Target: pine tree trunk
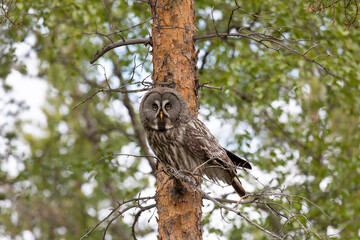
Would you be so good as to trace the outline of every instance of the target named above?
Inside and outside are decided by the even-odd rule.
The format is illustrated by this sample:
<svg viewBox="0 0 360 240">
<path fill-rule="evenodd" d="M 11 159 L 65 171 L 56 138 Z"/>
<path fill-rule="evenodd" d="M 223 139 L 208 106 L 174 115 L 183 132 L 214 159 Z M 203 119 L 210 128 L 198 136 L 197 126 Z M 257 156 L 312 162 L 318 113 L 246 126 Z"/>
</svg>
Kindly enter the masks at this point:
<svg viewBox="0 0 360 240">
<path fill-rule="evenodd" d="M 172 83 L 176 84 L 176 89 L 184 98 L 188 103 L 192 114 L 197 114 L 197 92 L 196 67 L 197 55 L 193 38 L 195 35 L 195 25 L 194 4 L 193 0 L 150 0 L 153 19 L 152 37 L 153 49 L 153 80 L 157 83 Z M 202 239 L 201 212 L 202 201 L 200 193 L 193 190 L 191 186 L 187 183 L 178 184 L 173 180 L 169 180 L 169 176 L 161 171 L 162 166 L 158 163 L 157 184 L 157 195 L 158 225 L 159 233 L 157 238 L 161 240 L 170 239 Z"/>
</svg>

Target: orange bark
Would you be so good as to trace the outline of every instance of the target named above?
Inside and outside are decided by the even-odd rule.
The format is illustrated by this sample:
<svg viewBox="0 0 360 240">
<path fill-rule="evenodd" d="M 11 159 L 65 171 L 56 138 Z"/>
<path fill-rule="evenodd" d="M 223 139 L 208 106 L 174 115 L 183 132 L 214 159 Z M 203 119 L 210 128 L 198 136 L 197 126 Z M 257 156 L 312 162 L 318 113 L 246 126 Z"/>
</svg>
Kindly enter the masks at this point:
<svg viewBox="0 0 360 240">
<path fill-rule="evenodd" d="M 194 3 L 192 0 L 151 0 L 151 5 L 153 20 L 152 36 L 153 50 L 153 79 L 155 83 L 173 83 L 178 91 L 188 103 L 192 114 L 197 114 L 197 87 L 196 70 L 197 54 L 193 38 L 195 35 L 195 26 Z M 169 178 L 165 173 L 161 172 L 161 165 L 158 163 L 157 186 L 157 193 L 158 225 L 159 232 L 158 239 L 202 239 L 201 220 L 201 206 L 202 202 L 200 193 L 195 191 L 188 183 L 182 183 L 182 187 L 183 193 L 179 194 L 179 185 Z"/>
</svg>

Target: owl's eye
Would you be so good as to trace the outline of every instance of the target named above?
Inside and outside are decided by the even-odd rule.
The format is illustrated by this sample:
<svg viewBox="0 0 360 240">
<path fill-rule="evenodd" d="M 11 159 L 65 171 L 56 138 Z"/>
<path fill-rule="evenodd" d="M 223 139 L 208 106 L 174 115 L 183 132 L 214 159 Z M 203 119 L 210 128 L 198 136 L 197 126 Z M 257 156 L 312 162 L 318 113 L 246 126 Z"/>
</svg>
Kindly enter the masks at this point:
<svg viewBox="0 0 360 240">
<path fill-rule="evenodd" d="M 171 104 L 169 103 L 168 102 L 165 106 L 166 111 L 167 110 L 170 110 L 171 108 Z"/>
<path fill-rule="evenodd" d="M 158 110 L 158 106 L 155 104 L 152 105 L 154 111 L 157 111 Z"/>
</svg>

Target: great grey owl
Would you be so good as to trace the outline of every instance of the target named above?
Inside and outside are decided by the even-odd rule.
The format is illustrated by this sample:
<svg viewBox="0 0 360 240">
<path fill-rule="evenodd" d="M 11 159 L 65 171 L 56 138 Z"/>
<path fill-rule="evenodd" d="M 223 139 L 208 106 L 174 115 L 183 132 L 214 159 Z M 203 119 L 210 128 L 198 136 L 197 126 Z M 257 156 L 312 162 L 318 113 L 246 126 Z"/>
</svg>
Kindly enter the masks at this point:
<svg viewBox="0 0 360 240">
<path fill-rule="evenodd" d="M 149 144 L 156 156 L 162 164 L 169 165 L 177 170 L 196 171 L 197 174 L 204 174 L 210 179 L 215 181 L 220 180 L 232 186 L 240 196 L 244 196 L 246 193 L 241 183 L 236 174 L 236 166 L 251 169 L 251 165 L 248 162 L 222 147 L 204 124 L 197 118 L 191 115 L 187 103 L 180 94 L 173 89 L 164 87 L 160 87 L 148 91 L 143 98 L 140 107 L 140 118 L 146 132 Z"/>
</svg>

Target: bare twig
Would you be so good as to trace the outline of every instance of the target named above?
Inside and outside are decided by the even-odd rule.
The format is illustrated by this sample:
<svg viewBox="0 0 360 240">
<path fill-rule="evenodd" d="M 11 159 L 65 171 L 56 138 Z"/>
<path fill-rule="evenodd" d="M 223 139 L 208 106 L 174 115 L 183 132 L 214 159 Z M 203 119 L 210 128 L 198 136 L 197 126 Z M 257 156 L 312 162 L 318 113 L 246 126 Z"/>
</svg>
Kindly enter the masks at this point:
<svg viewBox="0 0 360 240">
<path fill-rule="evenodd" d="M 247 11 L 238 4 L 237 0 L 235 0 L 235 5 L 236 3 L 237 9 L 238 9 L 247 14 L 250 15 L 255 18 L 261 18 L 269 20 L 274 18 L 267 18 L 260 15 L 258 14 L 263 13 L 268 14 L 272 14 L 272 12 L 266 12 L 261 10 L 256 12 L 257 13 L 252 13 Z"/>
<path fill-rule="evenodd" d="M 211 12 L 212 20 L 214 27 L 216 33 L 218 34 L 218 32 L 215 21 L 213 13 L 214 7 L 212 7 Z"/>
<path fill-rule="evenodd" d="M 227 26 L 227 33 L 230 33 L 231 27 L 231 23 L 233 19 L 234 13 L 238 10 L 239 10 L 246 14 L 251 15 L 254 19 L 252 23 L 250 25 L 249 29 L 251 29 L 252 25 L 255 23 L 258 18 L 268 19 L 268 20 L 273 18 L 267 18 L 260 15 L 259 14 L 261 13 L 270 14 L 272 13 L 265 12 L 261 10 L 257 11 L 256 13 L 252 13 L 247 11 L 240 6 L 236 0 L 235 1 L 235 3 L 237 7 L 233 9 L 230 15 Z"/>
<path fill-rule="evenodd" d="M 92 64 L 96 61 L 107 52 L 115 48 L 128 45 L 141 44 L 152 44 L 151 42 L 151 38 L 140 38 L 138 39 L 131 39 L 129 40 L 112 43 L 105 46 L 99 51 L 94 55 L 90 62 Z"/>
<path fill-rule="evenodd" d="M 222 91 L 224 87 L 223 86 L 219 87 L 218 87 L 207 85 L 208 84 L 213 83 L 210 81 L 208 82 L 199 84 L 199 87 L 202 88 L 206 88 L 220 90 Z"/>
<path fill-rule="evenodd" d="M 76 108 L 87 101 L 91 99 L 100 92 L 103 92 L 103 89 L 100 89 L 98 90 L 83 100 L 79 103 L 77 104 L 73 107 L 72 106 L 72 110 L 76 109 Z"/>
<path fill-rule="evenodd" d="M 138 239 L 136 237 L 135 230 L 135 226 L 138 221 L 139 218 L 141 214 L 145 211 L 156 207 L 156 204 L 152 204 L 145 207 L 142 207 L 139 203 L 139 206 L 138 206 L 140 209 L 136 214 L 134 218 L 134 219 L 131 229 L 132 227 L 132 235 L 134 239 L 134 240 Z"/>
<path fill-rule="evenodd" d="M 230 31 L 230 25 L 235 11 L 239 9 L 241 7 L 236 7 L 238 8 L 233 9 L 229 18 L 227 26 L 227 32 L 229 35 Z"/>
<path fill-rule="evenodd" d="M 106 70 L 104 66 L 100 64 L 95 64 L 90 67 L 96 66 L 98 66 L 102 67 L 103 71 L 104 71 L 104 75 L 106 83 L 109 89 L 112 89 L 110 85 L 106 74 Z"/>
<path fill-rule="evenodd" d="M 81 240 L 88 237 L 97 227 L 106 221 L 109 220 L 104 230 L 103 237 L 104 240 L 107 230 L 113 221 L 117 219 L 120 216 L 129 210 L 133 208 L 140 208 L 141 213 L 142 212 L 153 207 L 155 207 L 154 204 L 146 206 L 141 206 L 140 201 L 146 201 L 150 200 L 155 199 L 155 196 L 151 196 L 147 197 L 138 197 L 125 201 L 121 202 L 117 202 L 117 206 L 104 218 L 100 221 L 94 226 L 89 229 L 80 239 Z M 128 206 L 122 210 L 118 212 L 115 216 L 110 219 L 110 217 L 114 215 L 114 213 L 127 204 L 132 203 L 130 202 L 134 202 L 137 204 Z"/>
<path fill-rule="evenodd" d="M 118 34 L 132 29 L 144 24 L 149 21 L 153 19 L 154 18 L 150 18 L 146 20 L 138 24 L 137 24 L 125 29 L 116 29 L 118 30 L 110 35 L 117 34 Z"/>
<path fill-rule="evenodd" d="M 93 32 L 83 32 L 83 34 L 88 35 L 99 35 L 105 37 L 112 43 L 114 43 L 114 42 L 110 37 L 110 35 L 101 33 L 97 31 Z"/>
<path fill-rule="evenodd" d="M 72 106 L 72 110 L 76 109 L 77 107 L 91 99 L 96 95 L 101 92 L 103 93 L 107 92 L 111 92 L 128 93 L 133 93 L 147 91 L 151 88 L 147 87 L 143 88 L 140 89 L 130 90 L 124 90 L 120 87 L 121 88 L 111 89 L 102 88 L 96 91 L 92 94 L 73 107 Z"/>
<path fill-rule="evenodd" d="M 72 110 L 76 109 L 77 107 L 91 99 L 96 95 L 101 92 L 103 93 L 110 92 L 116 92 L 125 94 L 130 93 L 135 93 L 140 92 L 147 91 L 153 87 L 158 85 L 161 86 L 167 86 L 171 87 L 174 83 L 170 82 L 156 83 L 145 81 L 150 75 L 146 76 L 142 81 L 126 84 L 115 89 L 103 88 L 103 87 L 97 90 L 79 103 L 72 107 Z M 133 85 L 137 85 L 140 84 L 144 86 L 144 88 L 129 90 L 127 90 L 127 86 Z"/>
<path fill-rule="evenodd" d="M 112 223 L 113 222 L 119 217 L 123 214 L 131 209 L 138 207 L 136 205 L 132 205 L 130 206 L 129 206 L 124 209 L 123 210 L 118 212 L 114 217 L 110 219 L 105 228 L 103 232 L 102 240 L 105 240 L 106 235 L 107 231 L 111 225 Z"/>
<path fill-rule="evenodd" d="M 150 155 L 138 155 L 132 154 L 116 153 L 117 154 L 113 153 L 111 154 L 109 154 L 100 158 L 100 161 L 110 157 L 122 156 L 133 157 L 137 157 L 152 158 L 156 158 L 156 156 Z"/>
<path fill-rule="evenodd" d="M 312 46 L 308 49 L 307 49 L 305 53 L 302 54 L 305 55 L 314 48 L 315 48 L 319 45 L 317 44 L 316 44 Z"/>
<path fill-rule="evenodd" d="M 202 56 L 202 61 L 201 65 L 199 69 L 199 75 L 201 75 L 203 73 L 204 69 L 207 59 L 207 58 L 210 53 L 212 48 L 211 49 L 211 44 L 210 47 L 206 51 L 203 57 Z"/>
<path fill-rule="evenodd" d="M 116 208 L 115 208 L 102 220 L 98 222 L 95 226 L 91 227 L 89 231 L 85 234 L 79 239 L 81 240 L 88 237 L 97 227 L 105 221 L 121 207 L 121 204 L 120 203 L 116 203 L 118 204 Z"/>
</svg>

